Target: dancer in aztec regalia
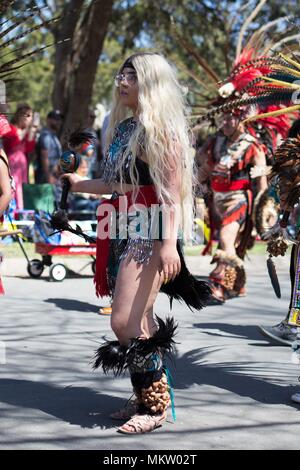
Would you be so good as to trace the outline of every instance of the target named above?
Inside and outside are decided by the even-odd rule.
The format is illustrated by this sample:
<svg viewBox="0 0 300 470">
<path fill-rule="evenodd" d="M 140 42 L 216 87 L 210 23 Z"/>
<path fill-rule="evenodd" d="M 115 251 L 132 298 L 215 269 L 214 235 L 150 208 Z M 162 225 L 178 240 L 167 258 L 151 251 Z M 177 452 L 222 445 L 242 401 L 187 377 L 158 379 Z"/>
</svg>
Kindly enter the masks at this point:
<svg viewBox="0 0 300 470">
<path fill-rule="evenodd" d="M 276 222 L 278 215 L 278 205 L 269 193 L 265 169 L 272 160 L 272 155 L 281 139 L 286 137 L 291 121 L 285 113 L 276 116 L 276 113 L 283 105 L 262 100 L 256 102 L 256 113 L 268 113 L 257 121 L 245 122 L 246 116 L 254 112 L 250 107 L 244 106 L 241 97 L 246 96 L 255 96 L 258 91 L 267 93 L 268 85 L 260 83 L 260 77 L 271 71 L 268 61 L 272 59 L 261 54 L 263 36 L 255 33 L 241 52 L 237 55 L 231 73 L 223 83 L 217 75 L 184 38 L 180 38 L 177 32 L 177 38 L 189 54 L 198 59 L 198 63 L 207 74 L 207 81 L 215 91 L 216 95 L 209 102 L 209 112 L 198 120 L 198 126 L 202 123 L 208 122 L 219 130 L 214 135 L 210 136 L 197 152 L 198 176 L 200 184 L 209 189 L 208 203 L 211 234 L 211 239 L 204 252 L 210 252 L 212 238 L 217 228 L 219 242 L 211 263 L 216 265 L 209 276 L 213 294 L 216 300 L 222 302 L 233 297 L 245 295 L 246 275 L 244 265 L 244 259 L 247 249 L 253 246 L 257 229 L 260 235 L 269 226 Z M 231 106 L 235 101 L 236 105 Z"/>
<path fill-rule="evenodd" d="M 297 222 L 296 233 L 294 237 L 286 230 L 292 214 L 299 204 L 300 196 L 300 121 L 296 120 L 290 130 L 288 138 L 284 140 L 276 150 L 270 163 L 271 168 L 255 168 L 253 173 L 268 176 L 269 184 L 273 183 L 276 187 L 279 198 L 281 214 L 277 223 L 264 234 L 264 239 L 268 240 L 267 251 L 269 255 L 267 265 L 272 284 L 276 295 L 280 298 L 280 287 L 276 272 L 276 265 L 273 261 L 276 257 L 285 254 L 289 243 L 292 243 L 291 261 L 290 266 L 291 290 L 290 303 L 286 317 L 277 327 L 263 328 L 264 333 L 283 344 L 291 344 L 293 352 L 292 357 L 294 362 L 300 364 L 300 263 L 299 222 Z M 299 52 L 289 52 L 287 53 L 277 53 L 269 57 L 260 57 L 254 63 L 261 72 L 260 76 L 249 82 L 245 88 L 241 97 L 233 98 L 225 104 L 212 108 L 206 116 L 206 118 L 221 111 L 232 112 L 237 109 L 245 108 L 245 125 L 289 115 L 293 117 L 299 115 L 300 105 L 298 99 L 300 88 L 299 82 L 300 74 L 300 67 Z M 236 72 L 251 70 L 253 66 L 253 61 L 244 63 Z M 292 396 L 293 401 L 300 403 L 300 392 Z M 251 108 L 252 113 L 247 115 Z M 253 106 L 256 112 L 253 113 Z"/>
</svg>

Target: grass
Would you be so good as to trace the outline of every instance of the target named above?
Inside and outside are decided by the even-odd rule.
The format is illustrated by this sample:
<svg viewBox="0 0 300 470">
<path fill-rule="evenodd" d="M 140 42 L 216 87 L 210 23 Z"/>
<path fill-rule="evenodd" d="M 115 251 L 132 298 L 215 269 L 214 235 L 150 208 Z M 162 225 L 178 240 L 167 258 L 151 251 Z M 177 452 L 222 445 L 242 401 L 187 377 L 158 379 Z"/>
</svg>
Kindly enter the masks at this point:
<svg viewBox="0 0 300 470">
<path fill-rule="evenodd" d="M 8 244 L 5 244 L 0 242 L 0 251 L 6 256 L 4 257 L 15 258 L 21 258 L 24 256 L 20 247 L 18 243 L 16 242 Z M 32 258 L 35 253 L 35 248 L 33 243 L 25 242 L 24 241 L 23 246 L 29 258 Z"/>
<path fill-rule="evenodd" d="M 248 256 L 249 255 L 265 255 L 267 246 L 266 242 L 258 241 L 257 241 L 252 249 L 247 251 Z M 203 250 L 205 246 L 203 245 L 196 245 L 198 246 L 186 247 L 184 248 L 185 255 L 190 256 L 197 256 L 202 253 Z M 213 253 L 214 253 L 217 247 L 217 242 L 213 242 Z M 289 253 L 289 252 L 291 248 L 289 247 L 287 252 Z"/>
<path fill-rule="evenodd" d="M 24 256 L 18 243 L 5 244 L 0 242 L 0 250 L 6 257 L 11 258 L 21 258 Z M 249 255 L 264 255 L 266 252 L 266 242 L 257 241 L 251 250 L 247 251 Z M 185 247 L 184 251 L 187 256 L 199 256 L 204 248 L 204 245 L 196 245 L 189 247 Z M 23 246 L 29 258 L 40 257 L 40 255 L 35 255 L 35 245 L 32 243 L 24 242 Z M 217 244 L 215 241 L 213 244 L 213 251 L 215 251 Z"/>
</svg>

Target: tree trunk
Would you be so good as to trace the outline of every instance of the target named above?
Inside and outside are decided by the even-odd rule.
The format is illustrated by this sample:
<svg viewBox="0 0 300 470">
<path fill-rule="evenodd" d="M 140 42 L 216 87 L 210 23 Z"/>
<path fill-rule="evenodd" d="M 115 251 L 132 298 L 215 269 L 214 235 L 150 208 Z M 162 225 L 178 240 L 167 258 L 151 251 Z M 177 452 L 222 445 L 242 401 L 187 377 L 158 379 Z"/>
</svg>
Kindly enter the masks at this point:
<svg viewBox="0 0 300 470">
<path fill-rule="evenodd" d="M 70 84 L 72 73 L 72 66 L 73 44 L 76 27 L 80 17 L 84 0 L 73 0 L 64 6 L 62 19 L 58 24 L 57 28 L 52 30 L 56 42 L 61 41 L 65 41 L 56 46 L 55 55 L 55 79 L 52 97 L 53 104 L 55 109 L 60 109 L 64 115 L 66 110 Z"/>
<path fill-rule="evenodd" d="M 64 18 L 56 35 L 56 40 L 61 40 L 67 38 L 71 40 L 57 46 L 55 61 L 55 82 L 53 94 L 53 104 L 56 109 L 60 109 L 64 115 L 64 122 L 62 132 L 63 136 L 78 127 L 84 126 L 87 119 L 99 57 L 102 51 L 105 38 L 111 16 L 114 0 L 97 0 L 91 3 L 88 8 L 83 10 L 82 6 L 83 0 L 73 0 L 66 10 L 66 17 Z M 75 12 L 69 13 L 70 9 L 76 10 Z"/>
</svg>

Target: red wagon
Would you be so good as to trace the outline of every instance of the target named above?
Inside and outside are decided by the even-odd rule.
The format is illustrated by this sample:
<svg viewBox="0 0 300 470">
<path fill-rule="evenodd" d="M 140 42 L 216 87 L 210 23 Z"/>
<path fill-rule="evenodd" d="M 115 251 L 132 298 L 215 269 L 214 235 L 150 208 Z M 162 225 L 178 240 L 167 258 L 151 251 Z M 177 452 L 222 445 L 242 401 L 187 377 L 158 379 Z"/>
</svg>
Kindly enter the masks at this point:
<svg viewBox="0 0 300 470">
<path fill-rule="evenodd" d="M 63 281 L 67 274 L 67 267 L 62 263 L 52 263 L 52 256 L 89 256 L 93 259 L 87 263 L 82 269 L 91 264 L 92 272 L 95 273 L 96 261 L 95 262 L 96 250 L 96 244 L 80 245 L 54 245 L 47 243 L 35 243 L 35 251 L 42 256 L 42 260 L 36 259 L 29 261 L 27 268 L 29 275 L 34 278 L 39 278 L 42 274 L 45 266 L 49 266 L 49 272 L 50 278 L 54 281 Z"/>
</svg>

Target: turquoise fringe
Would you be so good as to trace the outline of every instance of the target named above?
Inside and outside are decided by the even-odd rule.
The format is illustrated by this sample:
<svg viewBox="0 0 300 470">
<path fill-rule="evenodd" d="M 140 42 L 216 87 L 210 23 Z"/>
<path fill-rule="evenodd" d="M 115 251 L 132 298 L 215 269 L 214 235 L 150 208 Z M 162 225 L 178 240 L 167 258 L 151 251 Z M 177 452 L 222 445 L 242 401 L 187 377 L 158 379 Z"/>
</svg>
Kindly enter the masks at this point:
<svg viewBox="0 0 300 470">
<path fill-rule="evenodd" d="M 170 391 L 169 390 L 171 401 L 171 405 L 173 421 L 174 421 L 175 423 L 176 419 L 175 400 L 173 386 L 173 379 L 169 370 L 167 367 L 164 367 L 166 373 L 168 385 L 169 385 Z"/>
</svg>

